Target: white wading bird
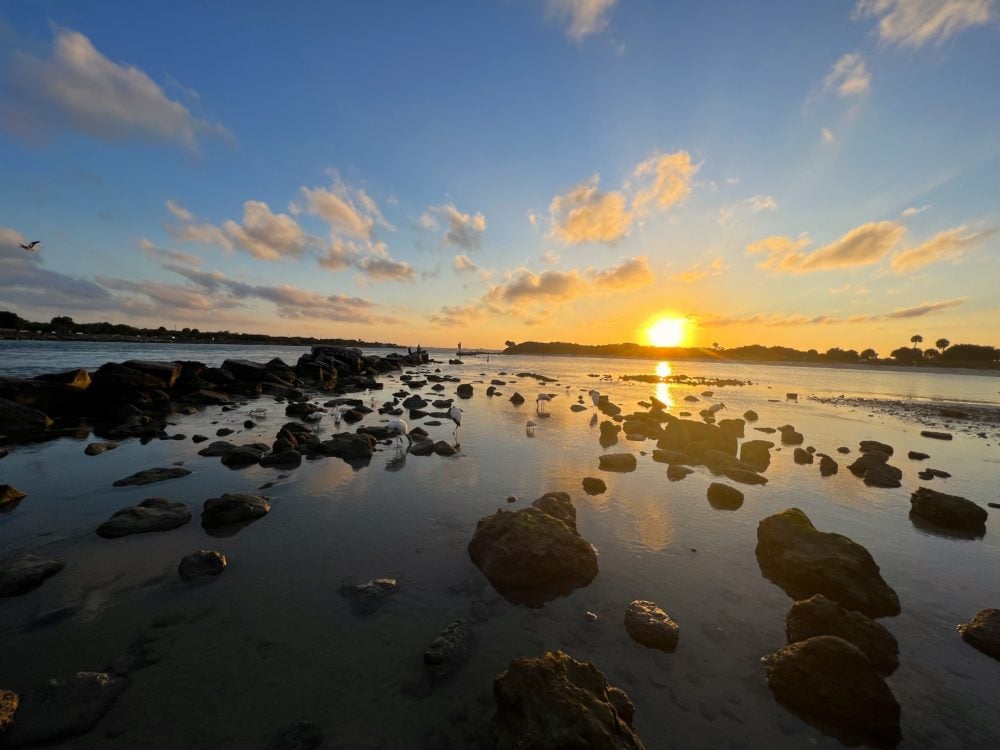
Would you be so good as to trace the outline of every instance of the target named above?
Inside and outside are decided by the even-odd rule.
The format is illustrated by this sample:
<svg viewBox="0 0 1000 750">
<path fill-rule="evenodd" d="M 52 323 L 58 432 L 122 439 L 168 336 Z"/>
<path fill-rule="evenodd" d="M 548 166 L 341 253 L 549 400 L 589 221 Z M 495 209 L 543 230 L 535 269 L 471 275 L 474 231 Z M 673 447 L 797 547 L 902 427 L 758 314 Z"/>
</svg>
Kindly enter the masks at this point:
<svg viewBox="0 0 1000 750">
<path fill-rule="evenodd" d="M 449 418 L 457 425 L 453 433 L 453 437 L 455 437 L 456 443 L 457 446 L 457 434 L 458 430 L 461 425 L 463 412 L 458 406 L 452 406 L 449 410 Z"/>
<path fill-rule="evenodd" d="M 409 427 L 407 422 L 400 418 L 393 418 L 388 421 L 387 425 L 387 429 L 391 435 L 401 442 L 402 438 L 406 438 L 408 442 L 408 445 L 412 445 L 412 439 L 409 434 Z"/>
</svg>

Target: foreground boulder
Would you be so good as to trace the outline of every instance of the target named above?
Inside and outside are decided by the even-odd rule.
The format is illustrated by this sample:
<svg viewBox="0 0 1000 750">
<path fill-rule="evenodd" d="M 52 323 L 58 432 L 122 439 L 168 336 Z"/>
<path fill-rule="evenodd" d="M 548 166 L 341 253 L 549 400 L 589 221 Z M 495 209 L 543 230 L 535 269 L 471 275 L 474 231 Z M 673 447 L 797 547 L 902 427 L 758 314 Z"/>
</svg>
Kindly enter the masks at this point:
<svg viewBox="0 0 1000 750">
<path fill-rule="evenodd" d="M 760 472 L 766 471 L 769 466 L 771 459 L 770 449 L 774 446 L 774 442 L 763 440 L 749 440 L 742 443 L 740 447 L 739 460 L 748 465 L 755 471 Z"/>
<path fill-rule="evenodd" d="M 651 601 L 637 600 L 628 605 L 625 613 L 624 624 L 629 635 L 637 642 L 648 647 L 670 652 L 675 651 L 679 635 L 679 627 L 666 612 Z"/>
<path fill-rule="evenodd" d="M 859 648 L 879 672 L 885 675 L 891 674 L 898 666 L 898 641 L 885 627 L 856 611 L 845 609 L 835 602 L 818 594 L 794 604 L 786 617 L 786 635 L 788 644 L 823 635 L 835 636 L 843 639 Z"/>
<path fill-rule="evenodd" d="M 466 621 L 459 619 L 449 624 L 435 639 L 424 653 L 423 660 L 426 668 L 433 678 L 442 679 L 450 676 L 460 670 L 471 655 L 474 644 L 474 633 Z"/>
<path fill-rule="evenodd" d="M 962 497 L 939 492 L 925 487 L 921 487 L 911 494 L 911 518 L 921 520 L 937 526 L 976 536 L 984 535 L 987 512 L 977 504 Z"/>
<path fill-rule="evenodd" d="M 958 626 L 957 630 L 963 639 L 972 646 L 995 659 L 1000 660 L 1000 609 L 991 608 L 982 610 L 969 622 Z"/>
<path fill-rule="evenodd" d="M 191 520 L 192 515 L 187 506 L 183 503 L 162 498 L 150 498 L 143 501 L 138 505 L 125 508 L 114 513 L 111 518 L 99 526 L 95 533 L 104 538 L 116 538 L 134 534 L 171 530 L 184 525 Z"/>
<path fill-rule="evenodd" d="M 5 738 L 15 747 L 47 744 L 68 739 L 81 735 L 93 728 L 110 709 L 126 685 L 124 679 L 100 672 L 80 672 L 66 677 L 55 678 L 25 692 L 22 696 L 13 725 Z"/>
<path fill-rule="evenodd" d="M 764 659 L 768 685 L 780 703 L 804 719 L 850 744 L 866 743 L 879 747 L 894 747 L 901 739 L 900 722 L 900 707 L 888 686 L 865 655 L 854 645 L 838 637 L 824 635 L 797 642 L 778 650 Z"/>
<path fill-rule="evenodd" d="M 13 507 L 26 497 L 26 493 L 9 484 L 2 484 L 0 487 L 0 512 L 7 507 Z"/>
<path fill-rule="evenodd" d="M 712 482 L 707 489 L 707 498 L 712 506 L 717 509 L 726 510 L 737 510 L 742 506 L 744 499 L 744 494 L 735 488 L 724 484 Z"/>
<path fill-rule="evenodd" d="M 165 467 L 161 468 L 152 468 L 138 472 L 128 477 L 118 480 L 113 483 L 115 487 L 138 486 L 149 484 L 189 475 L 192 471 L 179 467 Z"/>
<path fill-rule="evenodd" d="M 216 498 L 211 498 L 205 501 L 202 514 L 202 526 L 207 529 L 214 528 L 236 527 L 248 524 L 266 515 L 270 511 L 271 506 L 265 497 L 240 493 L 229 493 Z"/>
<path fill-rule="evenodd" d="M 577 532 L 575 524 L 575 511 L 566 493 L 549 493 L 535 501 L 534 506 L 514 512 L 499 510 L 496 514 L 481 518 L 468 548 L 469 556 L 500 594 L 512 602 L 538 606 L 547 601 L 590 583 L 598 572 L 596 550 Z"/>
<path fill-rule="evenodd" d="M 42 432 L 48 429 L 53 423 L 52 419 L 42 412 L 7 399 L 0 397 L 0 434 L 15 436 Z"/>
<path fill-rule="evenodd" d="M 796 507 L 762 519 L 758 526 L 756 556 L 762 573 L 798 600 L 819 593 L 849 609 L 855 609 L 871 617 L 879 617 L 900 614 L 898 595 L 881 577 L 878 566 L 865 548 L 842 535 L 818 531 L 803 512 Z"/>
<path fill-rule="evenodd" d="M 494 721 L 496 750 L 582 750 L 642 750 L 644 745 L 632 729 L 632 704 L 625 692 L 610 686 L 604 674 L 591 663 L 578 661 L 560 651 L 551 651 L 538 658 L 519 657 L 513 660 L 506 671 L 497 676 L 494 682 L 494 696 L 498 705 Z"/>
<path fill-rule="evenodd" d="M 61 571 L 67 565 L 64 561 L 54 558 L 50 558 L 28 553 L 20 553 L 0 560 L 0 597 L 8 597 L 22 595 L 41 585 L 45 580 Z"/>
<path fill-rule="evenodd" d="M 217 576 L 224 571 L 228 563 L 226 556 L 218 551 L 202 550 L 183 557 L 178 566 L 178 574 L 183 581 L 190 581 L 203 576 Z"/>
</svg>

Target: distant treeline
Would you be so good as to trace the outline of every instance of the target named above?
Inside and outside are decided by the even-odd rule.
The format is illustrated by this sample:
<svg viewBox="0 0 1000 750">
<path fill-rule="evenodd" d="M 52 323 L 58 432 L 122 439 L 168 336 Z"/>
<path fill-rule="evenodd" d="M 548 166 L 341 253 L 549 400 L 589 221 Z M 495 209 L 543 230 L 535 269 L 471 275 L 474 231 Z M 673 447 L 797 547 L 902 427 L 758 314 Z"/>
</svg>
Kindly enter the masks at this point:
<svg viewBox="0 0 1000 750">
<path fill-rule="evenodd" d="M 563 342 L 529 342 L 517 344 L 510 342 L 502 354 L 527 355 L 548 355 L 673 360 L 697 358 L 728 361 L 828 363 L 911 365 L 953 367 L 992 368 L 1000 367 L 1000 349 L 990 346 L 967 344 L 949 345 L 942 349 L 922 350 L 915 347 L 901 347 L 893 351 L 888 358 L 880 358 L 877 352 L 870 348 L 859 352 L 852 349 L 831 348 L 824 352 L 813 349 L 803 351 L 788 347 L 753 345 L 730 348 L 668 347 L 664 348 L 628 343 L 597 345 L 586 345 Z"/>
<path fill-rule="evenodd" d="M 107 322 L 87 323 L 78 323 L 68 316 L 58 316 L 47 322 L 37 322 L 27 321 L 10 311 L 0 311 L 0 338 L 120 341 L 142 341 L 151 342 L 204 344 L 260 344 L 306 346 L 317 344 L 358 347 L 401 348 L 396 344 L 337 338 L 320 338 L 296 336 L 271 336 L 264 334 L 231 332 L 227 330 L 219 331 L 202 331 L 196 328 L 168 329 L 164 326 L 156 328 L 143 328 Z"/>
</svg>

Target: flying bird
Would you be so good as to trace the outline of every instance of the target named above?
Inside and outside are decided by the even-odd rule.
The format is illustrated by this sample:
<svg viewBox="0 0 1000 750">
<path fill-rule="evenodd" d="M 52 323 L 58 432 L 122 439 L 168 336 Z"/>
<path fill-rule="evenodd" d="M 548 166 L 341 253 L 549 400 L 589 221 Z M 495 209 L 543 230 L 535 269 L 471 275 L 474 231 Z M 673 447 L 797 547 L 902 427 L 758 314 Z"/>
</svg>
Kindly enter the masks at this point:
<svg viewBox="0 0 1000 750">
<path fill-rule="evenodd" d="M 453 437 L 455 437 L 457 445 L 457 431 L 461 425 L 463 412 L 458 406 L 452 406 L 449 410 L 449 418 L 457 425 L 453 433 Z"/>
<path fill-rule="evenodd" d="M 41 244 L 41 241 L 32 241 L 27 244 L 20 244 L 21 248 L 28 251 L 34 251 L 37 245 Z"/>
</svg>

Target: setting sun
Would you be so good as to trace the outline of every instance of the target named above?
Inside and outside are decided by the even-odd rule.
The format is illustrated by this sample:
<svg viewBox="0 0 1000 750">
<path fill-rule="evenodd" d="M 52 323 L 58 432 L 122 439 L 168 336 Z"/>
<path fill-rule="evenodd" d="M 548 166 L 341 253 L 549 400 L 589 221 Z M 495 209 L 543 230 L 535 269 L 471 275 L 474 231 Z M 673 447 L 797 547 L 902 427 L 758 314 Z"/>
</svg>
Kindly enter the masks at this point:
<svg viewBox="0 0 1000 750">
<path fill-rule="evenodd" d="M 661 318 L 648 328 L 646 334 L 649 341 L 653 346 L 662 347 L 674 347 L 679 346 L 685 341 L 686 318 Z"/>
</svg>

